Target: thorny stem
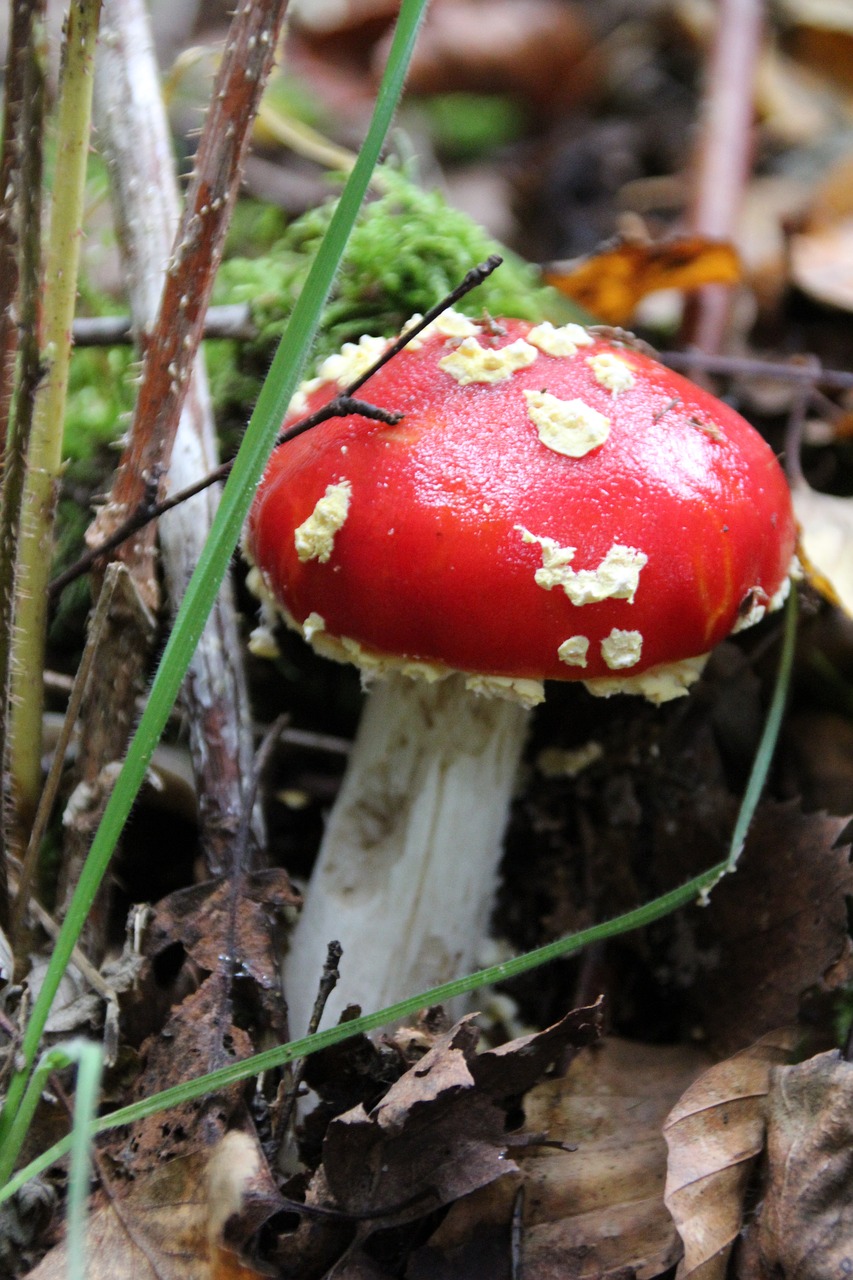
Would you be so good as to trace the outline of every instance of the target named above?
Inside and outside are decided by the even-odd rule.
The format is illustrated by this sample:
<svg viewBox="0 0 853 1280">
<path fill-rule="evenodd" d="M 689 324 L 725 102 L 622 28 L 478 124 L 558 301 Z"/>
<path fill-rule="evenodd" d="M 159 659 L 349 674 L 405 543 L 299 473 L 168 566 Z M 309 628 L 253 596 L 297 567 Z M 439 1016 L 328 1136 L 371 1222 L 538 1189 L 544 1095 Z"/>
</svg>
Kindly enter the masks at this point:
<svg viewBox="0 0 853 1280">
<path fill-rule="evenodd" d="M 32 48 L 32 35 L 37 15 L 41 12 L 40 0 L 20 0 L 10 5 L 8 52 L 5 71 L 5 97 L 2 128 L 3 145 L 0 155 L 0 449 L 5 447 L 18 339 L 17 317 L 15 308 L 20 269 L 18 247 L 21 228 L 27 224 L 16 215 L 21 184 L 21 167 L 27 152 L 22 140 L 28 107 L 32 113 L 32 85 L 25 85 Z"/>
<path fill-rule="evenodd" d="M 167 469 L 214 278 L 221 256 L 260 97 L 272 64 L 287 0 L 258 0 L 237 8 L 216 79 L 172 260 L 167 270 L 158 320 L 145 356 L 143 376 L 127 448 L 121 460 L 109 503 L 101 511 L 89 536 L 94 543 L 112 534 L 128 513 L 136 510 L 143 498 L 146 479 L 158 468 Z M 124 541 L 121 556 L 134 573 L 147 604 L 156 606 L 156 583 L 153 569 L 154 531 L 149 526 L 144 537 Z"/>
<path fill-rule="evenodd" d="M 22 843 L 33 819 L 41 778 L 41 735 L 48 582 L 57 484 L 61 467 L 61 448 L 71 348 L 71 329 L 75 305 L 91 113 L 93 66 L 101 0 L 84 0 L 69 7 L 64 64 L 58 109 L 57 176 L 46 259 L 44 289 L 43 375 L 36 394 L 23 503 L 25 515 L 20 533 L 12 686 L 10 776 L 16 828 L 12 836 Z"/>
<path fill-rule="evenodd" d="M 8 431 L 3 427 L 5 446 L 2 498 L 0 502 L 0 766 L 4 778 L 10 723 L 11 662 L 15 607 L 16 568 L 28 449 L 37 387 L 42 374 L 39 345 L 40 325 L 39 281 L 41 261 L 42 142 L 45 100 L 45 83 L 42 40 L 44 9 L 43 0 L 13 6 L 14 19 L 7 95 L 22 94 L 17 120 L 7 99 L 5 127 L 15 130 L 15 137 L 6 136 L 2 176 L 5 205 L 3 213 L 4 246 L 12 249 L 9 259 L 14 259 L 14 220 L 20 237 L 20 262 L 14 266 L 14 281 L 5 282 L 9 290 L 0 324 L 8 320 L 15 331 L 13 291 L 20 285 L 18 304 L 22 335 L 8 346 L 0 338 L 0 360 L 5 361 L 0 376 L 0 416 L 5 418 L 6 398 L 5 373 L 11 375 L 15 345 L 20 349 L 18 381 L 14 397 L 14 411 Z M 9 926 L 8 873 L 5 851 L 9 846 L 7 827 L 10 819 L 4 782 L 0 792 L 0 926 Z M 17 156 L 6 165 L 6 157 L 15 151 Z M 11 71 L 17 60 L 23 72 Z M 0 260 L 0 277 L 2 281 L 4 263 Z"/>
<path fill-rule="evenodd" d="M 491 255 L 486 261 L 471 269 L 456 287 L 394 341 L 368 368 L 365 372 L 325 406 L 298 421 L 277 437 L 276 448 L 329 418 L 353 414 L 395 425 L 402 419 L 402 414 L 388 411 L 355 398 L 355 392 L 443 312 L 483 282 L 503 261 L 498 255 Z M 229 460 L 197 482 L 159 502 L 152 503 L 150 482 L 133 512 L 110 536 L 91 548 L 66 570 L 49 584 L 48 591 L 50 598 L 56 597 L 73 581 L 84 574 L 100 559 L 164 513 L 212 485 L 226 478 L 233 465 Z"/>
<path fill-rule="evenodd" d="M 100 887 L 120 835 L 144 777 L 156 743 L 165 726 L 192 653 L 218 591 L 248 512 L 253 492 L 261 478 L 277 422 L 285 416 L 308 346 L 315 335 L 347 237 L 354 223 L 401 94 L 403 83 L 426 7 L 426 0 L 402 0 L 389 54 L 364 144 L 295 305 L 246 431 L 235 467 L 226 486 L 208 539 L 182 601 L 153 680 L 147 700 L 73 894 L 38 995 L 34 999 L 14 1063 L 0 1120 L 0 1183 L 7 1182 L 19 1151 L 9 1140 L 28 1085 L 45 1025 L 62 977 Z"/>
</svg>

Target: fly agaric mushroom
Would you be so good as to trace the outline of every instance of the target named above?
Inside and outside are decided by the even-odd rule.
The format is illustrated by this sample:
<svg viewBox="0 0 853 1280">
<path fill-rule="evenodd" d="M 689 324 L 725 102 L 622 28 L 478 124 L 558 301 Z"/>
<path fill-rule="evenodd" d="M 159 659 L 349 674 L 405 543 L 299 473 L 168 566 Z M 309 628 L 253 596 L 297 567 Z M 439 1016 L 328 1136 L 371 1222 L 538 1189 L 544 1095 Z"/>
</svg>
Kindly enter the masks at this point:
<svg viewBox="0 0 853 1280">
<path fill-rule="evenodd" d="M 338 800 L 332 812 L 285 966 L 285 986 L 296 1034 L 305 1029 L 329 939 L 339 938 L 345 953 L 342 978 L 326 1013 L 355 1001 L 369 1011 L 467 971 L 488 925 L 505 816 L 531 707 L 542 699 L 544 680 L 581 680 L 594 695 L 633 691 L 659 703 L 686 693 L 715 644 L 783 602 L 794 552 L 795 527 L 786 480 L 769 446 L 738 413 L 633 347 L 578 327 L 487 319 L 480 323 L 447 311 L 364 384 L 360 394 L 373 404 L 405 415 L 397 427 L 355 416 L 330 419 L 275 451 L 250 514 L 246 544 L 266 590 L 286 618 L 320 654 L 357 664 L 372 687 Z M 384 339 L 364 339 L 325 363 L 318 378 L 304 386 L 284 424 L 329 402 L 386 348 Z"/>
</svg>

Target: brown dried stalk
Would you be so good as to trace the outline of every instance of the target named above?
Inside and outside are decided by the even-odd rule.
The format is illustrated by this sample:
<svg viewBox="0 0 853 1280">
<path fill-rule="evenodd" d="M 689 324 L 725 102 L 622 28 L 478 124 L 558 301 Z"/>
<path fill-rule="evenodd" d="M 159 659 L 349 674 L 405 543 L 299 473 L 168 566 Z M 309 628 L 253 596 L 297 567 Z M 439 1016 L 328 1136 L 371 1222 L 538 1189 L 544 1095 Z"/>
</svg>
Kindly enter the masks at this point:
<svg viewBox="0 0 853 1280">
<path fill-rule="evenodd" d="M 104 10 L 105 39 L 95 87 L 99 132 L 110 166 L 120 239 L 127 271 L 134 329 L 144 346 L 147 332 L 166 312 L 160 301 L 166 268 L 180 214 L 180 200 L 146 8 L 141 0 L 107 0 Z M 232 848 L 244 805 L 244 780 L 251 770 L 252 742 L 248 700 L 242 664 L 242 652 L 230 584 L 225 583 L 210 617 L 189 670 L 182 697 L 189 721 L 191 751 L 199 799 L 202 845 L 211 875 L 229 870 Z M 188 393 L 171 442 L 171 426 L 161 418 L 159 441 L 171 461 L 167 488 L 183 488 L 215 468 L 219 459 L 202 353 L 176 379 L 189 382 Z M 177 606 L 200 554 L 218 502 L 218 489 L 202 494 L 159 525 L 169 599 Z M 146 596 L 150 582 L 146 555 L 129 557 L 141 595 Z M 158 435 L 145 436 L 138 411 L 133 430 L 144 438 L 132 440 L 130 447 L 156 449 Z M 221 238 L 207 267 L 211 280 L 221 247 Z M 182 358 L 186 360 L 188 331 L 180 338 Z M 103 757 L 88 764 L 91 774 L 104 763 Z M 157 333 L 148 345 L 149 356 L 157 347 Z M 197 297 L 201 318 L 207 298 Z M 146 365 L 143 395 L 152 366 Z M 252 824 L 260 836 L 260 817 Z M 121 740 L 113 748 L 119 753 L 125 744 Z"/>
<path fill-rule="evenodd" d="M 181 406 L 188 391 L 191 367 L 197 350 L 214 277 L 221 255 L 262 90 L 271 67 L 287 0 L 243 0 L 235 12 L 217 76 L 174 253 L 168 267 L 157 324 L 146 347 L 141 386 L 128 446 L 122 457 L 108 504 L 101 510 L 91 532 L 92 541 L 101 541 L 143 500 L 147 486 L 168 470 Z M 144 599 L 153 608 L 158 601 L 154 566 L 154 532 L 151 526 L 123 546 L 119 554 L 134 572 Z"/>
<path fill-rule="evenodd" d="M 0 449 L 5 448 L 18 332 L 15 305 L 19 281 L 18 230 L 16 215 L 16 200 L 20 185 L 20 172 L 23 149 L 21 143 L 22 117 L 25 103 L 31 103 L 31 96 L 27 94 L 24 81 L 35 14 L 40 8 L 41 0 L 20 0 L 10 6 L 8 56 L 5 71 L 5 94 L 2 131 L 3 143 L 0 155 Z"/>
</svg>

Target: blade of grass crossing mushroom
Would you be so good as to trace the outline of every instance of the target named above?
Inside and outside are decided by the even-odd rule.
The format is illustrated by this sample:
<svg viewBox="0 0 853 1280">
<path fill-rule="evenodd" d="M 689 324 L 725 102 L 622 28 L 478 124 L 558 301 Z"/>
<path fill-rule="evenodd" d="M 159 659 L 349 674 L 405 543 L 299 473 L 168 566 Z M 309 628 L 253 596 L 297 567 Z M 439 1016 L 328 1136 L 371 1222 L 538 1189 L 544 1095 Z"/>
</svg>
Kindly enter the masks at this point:
<svg viewBox="0 0 853 1280">
<path fill-rule="evenodd" d="M 762 734 L 741 804 L 731 839 L 729 855 L 725 867 L 725 874 L 734 871 L 745 844 L 747 833 L 765 785 L 778 738 L 791 680 L 796 645 L 798 606 L 797 590 L 792 587 L 785 611 L 782 646 L 776 679 Z"/>
<path fill-rule="evenodd" d="M 186 592 L 151 688 L 149 698 L 94 840 L 21 1043 L 17 1069 L 11 1080 L 0 1122 L 0 1184 L 9 1177 L 17 1153 L 8 1140 L 9 1127 L 19 1107 L 56 991 L 167 719 L 201 631 L 238 540 L 252 497 L 301 371 L 324 304 L 397 105 L 427 0 L 403 0 L 368 133 L 280 344 L 247 429 L 207 543 Z"/>
<path fill-rule="evenodd" d="M 394 1005 L 263 1052 L 251 1058 L 184 1083 L 123 1108 L 96 1122 L 92 1133 L 97 1134 L 133 1122 L 201 1096 L 210 1091 L 249 1078 L 416 1013 L 420 1009 L 528 972 L 553 960 L 575 953 L 591 943 L 616 937 L 649 924 L 692 902 L 704 900 L 724 874 L 733 869 L 759 800 L 776 744 L 793 668 L 798 612 L 796 590 L 792 590 L 785 611 L 782 649 L 765 726 L 734 829 L 727 858 L 689 881 L 640 907 L 522 955 L 410 997 Z M 31 1162 L 0 1188 L 0 1203 L 70 1151 L 71 1137 L 66 1137 Z"/>
</svg>

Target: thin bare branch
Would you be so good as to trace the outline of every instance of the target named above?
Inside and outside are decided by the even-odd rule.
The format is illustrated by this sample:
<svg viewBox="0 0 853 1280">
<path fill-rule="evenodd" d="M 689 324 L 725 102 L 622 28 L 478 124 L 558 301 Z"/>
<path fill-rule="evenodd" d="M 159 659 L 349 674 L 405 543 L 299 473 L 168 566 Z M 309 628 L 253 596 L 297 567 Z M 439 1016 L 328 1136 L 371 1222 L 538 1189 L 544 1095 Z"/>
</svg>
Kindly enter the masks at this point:
<svg viewBox="0 0 853 1280">
<path fill-rule="evenodd" d="M 131 316 L 78 317 L 74 322 L 73 329 L 74 344 L 77 348 L 128 345 L 136 341 Z M 244 341 L 257 337 L 257 330 L 252 322 L 249 304 L 229 304 L 210 307 L 205 316 L 202 334 L 203 339 L 228 339 Z"/>
</svg>

